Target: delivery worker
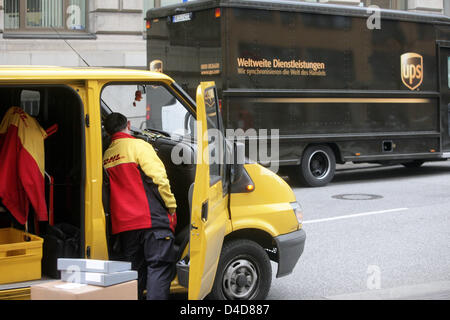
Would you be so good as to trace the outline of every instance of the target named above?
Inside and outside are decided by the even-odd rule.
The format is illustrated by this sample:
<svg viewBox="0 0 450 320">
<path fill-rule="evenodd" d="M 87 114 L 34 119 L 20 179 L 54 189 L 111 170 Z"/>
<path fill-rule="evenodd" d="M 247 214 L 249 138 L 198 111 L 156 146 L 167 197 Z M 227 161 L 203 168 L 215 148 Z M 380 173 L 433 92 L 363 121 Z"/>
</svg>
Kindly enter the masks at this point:
<svg viewBox="0 0 450 320">
<path fill-rule="evenodd" d="M 143 290 L 147 288 L 147 300 L 161 300 L 168 299 L 175 268 L 174 232 L 176 224 L 176 201 L 172 193 L 164 166 L 151 145 L 143 140 L 134 138 L 130 134 L 130 123 L 125 116 L 119 113 L 112 113 L 104 120 L 104 128 L 111 137 L 111 143 L 104 155 L 103 164 L 110 182 L 110 207 L 112 234 L 118 234 L 124 258 L 132 263 L 132 268 L 138 271 L 138 288 L 139 299 L 143 298 Z"/>
</svg>

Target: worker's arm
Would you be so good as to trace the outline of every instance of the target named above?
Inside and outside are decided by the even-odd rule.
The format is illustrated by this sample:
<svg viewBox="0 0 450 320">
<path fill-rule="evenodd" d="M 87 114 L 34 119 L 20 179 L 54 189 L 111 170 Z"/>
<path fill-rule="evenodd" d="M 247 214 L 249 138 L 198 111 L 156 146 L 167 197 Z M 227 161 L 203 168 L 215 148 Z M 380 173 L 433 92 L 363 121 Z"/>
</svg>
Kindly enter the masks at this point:
<svg viewBox="0 0 450 320">
<path fill-rule="evenodd" d="M 171 214 L 175 213 L 176 207 L 176 201 L 174 196 L 171 190 L 169 182 L 166 171 L 164 165 L 156 153 L 152 146 L 148 143 L 142 141 L 137 147 L 137 162 L 144 173 L 146 175 L 153 180 L 153 182 L 158 186 L 158 190 L 166 206 Z"/>
</svg>

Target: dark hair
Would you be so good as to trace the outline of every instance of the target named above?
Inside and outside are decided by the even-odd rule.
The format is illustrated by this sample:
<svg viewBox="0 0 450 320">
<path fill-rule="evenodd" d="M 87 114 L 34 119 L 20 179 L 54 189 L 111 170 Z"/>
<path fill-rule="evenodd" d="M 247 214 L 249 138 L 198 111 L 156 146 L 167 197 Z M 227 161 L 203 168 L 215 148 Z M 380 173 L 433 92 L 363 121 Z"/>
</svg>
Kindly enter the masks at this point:
<svg viewBox="0 0 450 320">
<path fill-rule="evenodd" d="M 109 135 L 112 135 L 123 130 L 127 127 L 127 117 L 120 113 L 112 113 L 108 115 L 104 121 L 104 127 L 106 131 Z"/>
</svg>

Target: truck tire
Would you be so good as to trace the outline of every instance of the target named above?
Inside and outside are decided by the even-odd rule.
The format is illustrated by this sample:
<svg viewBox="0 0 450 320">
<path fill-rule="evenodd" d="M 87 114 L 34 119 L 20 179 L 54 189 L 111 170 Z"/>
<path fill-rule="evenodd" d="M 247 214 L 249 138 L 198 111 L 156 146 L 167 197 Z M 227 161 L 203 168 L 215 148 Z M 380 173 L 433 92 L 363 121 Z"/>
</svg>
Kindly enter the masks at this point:
<svg viewBox="0 0 450 320">
<path fill-rule="evenodd" d="M 334 153 L 330 147 L 326 145 L 315 145 L 309 147 L 304 151 L 299 169 L 299 174 L 300 182 L 306 186 L 311 187 L 319 187 L 327 185 L 334 177 L 336 165 L 336 161 Z"/>
<path fill-rule="evenodd" d="M 224 243 L 221 253 L 215 279 L 212 290 L 207 298 L 214 300 L 262 300 L 266 298 L 270 289 L 272 278 L 272 270 L 270 260 L 264 249 L 258 244 L 252 241 L 244 239 L 239 239 Z"/>
</svg>

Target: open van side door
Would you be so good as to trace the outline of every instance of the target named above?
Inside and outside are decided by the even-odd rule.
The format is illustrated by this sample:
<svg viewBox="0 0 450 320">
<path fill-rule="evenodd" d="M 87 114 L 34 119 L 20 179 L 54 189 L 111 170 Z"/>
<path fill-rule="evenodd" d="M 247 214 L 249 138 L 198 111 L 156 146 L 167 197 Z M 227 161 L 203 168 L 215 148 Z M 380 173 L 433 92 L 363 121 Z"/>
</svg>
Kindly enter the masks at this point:
<svg viewBox="0 0 450 320">
<path fill-rule="evenodd" d="M 223 138 L 218 101 L 214 82 L 202 82 L 197 89 L 197 117 L 196 130 L 197 144 L 196 173 L 192 198 L 191 215 L 190 246 L 189 289 L 188 299 L 202 299 L 210 292 L 213 285 L 226 227 L 228 217 L 227 208 L 228 195 L 223 193 L 223 171 L 224 165 L 216 163 L 221 156 L 222 148 L 215 148 L 220 145 Z M 222 140 L 212 136 L 222 131 Z"/>
</svg>

